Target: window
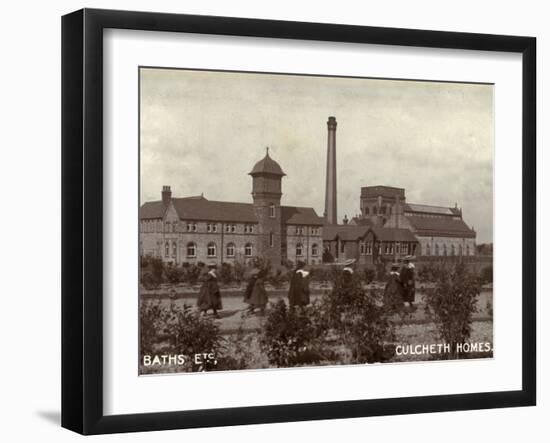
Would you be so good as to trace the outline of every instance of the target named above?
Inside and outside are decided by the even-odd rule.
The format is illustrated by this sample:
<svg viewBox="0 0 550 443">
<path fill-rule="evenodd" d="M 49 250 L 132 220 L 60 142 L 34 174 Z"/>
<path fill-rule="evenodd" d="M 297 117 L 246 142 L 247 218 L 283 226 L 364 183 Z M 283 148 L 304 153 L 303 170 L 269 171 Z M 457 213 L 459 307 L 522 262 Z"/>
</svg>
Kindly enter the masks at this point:
<svg viewBox="0 0 550 443">
<path fill-rule="evenodd" d="M 186 224 L 186 229 L 188 232 L 191 231 L 191 224 L 189 223 Z"/>
<path fill-rule="evenodd" d="M 393 244 L 389 242 L 386 242 L 385 245 L 385 254 L 392 254 L 393 252 Z"/>
<path fill-rule="evenodd" d="M 437 243 L 435 246 L 435 255 L 438 256 L 440 255 L 439 246 Z"/>
<path fill-rule="evenodd" d="M 233 243 L 228 243 L 226 247 L 226 253 L 227 257 L 234 257 L 235 255 L 235 244 Z"/>
<path fill-rule="evenodd" d="M 210 242 L 207 247 L 207 256 L 210 257 L 215 257 L 216 255 L 216 245 L 214 242 Z"/>
<path fill-rule="evenodd" d="M 373 209 L 373 215 L 377 215 L 378 211 L 377 207 L 375 206 Z"/>
<path fill-rule="evenodd" d="M 469 257 L 470 253 L 470 249 L 468 244 L 466 247 L 466 255 L 468 255 Z"/>
<path fill-rule="evenodd" d="M 245 225 L 244 228 L 244 232 L 247 233 L 252 233 L 253 231 L 253 225 Z"/>
<path fill-rule="evenodd" d="M 191 242 L 187 244 L 187 257 L 194 258 L 192 257 L 196 257 L 196 244 L 192 242 Z"/>
<path fill-rule="evenodd" d="M 368 207 L 365 207 L 364 209 L 364 213 L 365 215 L 369 215 L 370 213 L 370 211 Z"/>
<path fill-rule="evenodd" d="M 237 225 L 233 224 L 231 226 L 231 231 L 233 234 L 236 230 L 236 226 Z"/>
<path fill-rule="evenodd" d="M 313 257 L 319 256 L 318 255 L 318 245 L 314 243 L 313 245 L 312 243 L 312 246 L 311 253 Z"/>
<path fill-rule="evenodd" d="M 168 241 L 166 241 L 165 244 L 165 257 L 169 257 L 170 251 L 170 246 Z"/>
<path fill-rule="evenodd" d="M 298 243 L 296 246 L 296 255 L 297 257 L 301 257 L 303 253 L 303 247 L 301 243 Z"/>
<path fill-rule="evenodd" d="M 274 245 L 274 236 L 273 232 L 271 232 L 269 237 L 269 241 L 270 247 L 273 247 Z"/>
<path fill-rule="evenodd" d="M 455 253 L 455 245 L 453 245 L 455 244 L 451 245 L 451 255 L 453 256 L 457 255 Z"/>
<path fill-rule="evenodd" d="M 170 232 L 170 222 L 166 221 L 165 224 L 165 232 Z"/>
<path fill-rule="evenodd" d="M 217 232 L 217 226 L 219 225 L 215 224 L 212 224 L 212 232 Z"/>
<path fill-rule="evenodd" d="M 207 232 L 211 232 L 212 230 L 212 226 L 209 222 L 207 225 Z"/>
<path fill-rule="evenodd" d="M 230 229 L 231 225 L 229 224 L 225 224 L 224 227 L 225 232 L 230 232 Z"/>
<path fill-rule="evenodd" d="M 344 253 L 345 251 L 345 244 L 342 240 L 340 243 L 340 247 L 341 253 Z"/>
<path fill-rule="evenodd" d="M 386 211 L 386 208 L 385 207 L 381 207 L 379 213 L 385 215 Z"/>
<path fill-rule="evenodd" d="M 443 255 L 446 256 L 447 256 L 447 246 L 445 243 L 443 246 Z"/>
<path fill-rule="evenodd" d="M 275 218 L 276 216 L 275 209 L 275 205 L 271 204 L 273 205 L 270 205 L 269 210 L 269 215 L 271 218 Z"/>
<path fill-rule="evenodd" d="M 463 249 L 462 245 L 459 245 L 459 255 L 462 256 L 463 254 Z"/>
<path fill-rule="evenodd" d="M 249 243 L 248 242 L 245 246 L 245 256 L 250 257 L 252 256 L 252 245 Z"/>
<path fill-rule="evenodd" d="M 408 254 L 409 250 L 409 245 L 406 243 L 402 243 L 401 248 L 401 253 L 404 254 Z"/>
<path fill-rule="evenodd" d="M 173 223 L 173 232 L 178 232 L 178 223 L 179 222 L 175 221 Z"/>
<path fill-rule="evenodd" d="M 365 255 L 366 253 L 366 245 L 365 241 L 360 241 L 360 253 L 361 255 Z"/>
<path fill-rule="evenodd" d="M 430 244 L 427 244 L 426 247 L 426 255 L 429 256 L 431 255 L 431 251 Z"/>
<path fill-rule="evenodd" d="M 172 245 L 172 257 L 177 257 L 177 243 L 175 240 Z"/>
<path fill-rule="evenodd" d="M 367 242 L 366 245 L 366 255 L 372 255 L 372 242 Z"/>
</svg>

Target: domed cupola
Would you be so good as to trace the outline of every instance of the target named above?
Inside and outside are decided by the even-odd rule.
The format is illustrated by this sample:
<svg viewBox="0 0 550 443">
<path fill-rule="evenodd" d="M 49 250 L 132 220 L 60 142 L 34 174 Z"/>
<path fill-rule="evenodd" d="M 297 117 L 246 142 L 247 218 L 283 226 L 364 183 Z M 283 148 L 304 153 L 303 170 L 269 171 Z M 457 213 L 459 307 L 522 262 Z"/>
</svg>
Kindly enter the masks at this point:
<svg viewBox="0 0 550 443">
<path fill-rule="evenodd" d="M 253 177 L 261 175 L 272 175 L 281 177 L 286 175 L 279 164 L 269 156 L 269 147 L 266 147 L 266 156 L 255 164 L 252 170 L 249 174 Z"/>
</svg>

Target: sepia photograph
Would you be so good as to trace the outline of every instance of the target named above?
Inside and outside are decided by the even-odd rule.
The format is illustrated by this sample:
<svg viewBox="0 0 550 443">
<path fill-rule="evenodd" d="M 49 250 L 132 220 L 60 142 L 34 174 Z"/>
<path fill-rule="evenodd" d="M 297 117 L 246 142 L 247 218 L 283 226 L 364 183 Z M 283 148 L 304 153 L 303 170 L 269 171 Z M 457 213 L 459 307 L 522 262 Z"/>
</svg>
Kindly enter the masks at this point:
<svg viewBox="0 0 550 443">
<path fill-rule="evenodd" d="M 437 361 L 493 358 L 493 242 L 494 84 L 311 75 L 302 74 L 205 70 L 142 66 L 139 70 L 139 375 L 373 364 L 428 363 Z"/>
</svg>

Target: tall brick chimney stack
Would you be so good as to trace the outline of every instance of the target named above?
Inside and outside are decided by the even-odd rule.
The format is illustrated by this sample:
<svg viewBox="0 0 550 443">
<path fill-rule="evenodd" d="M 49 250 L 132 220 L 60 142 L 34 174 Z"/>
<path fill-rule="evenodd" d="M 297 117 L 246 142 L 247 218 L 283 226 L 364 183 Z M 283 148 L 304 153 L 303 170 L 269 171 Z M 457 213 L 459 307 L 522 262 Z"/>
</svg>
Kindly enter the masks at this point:
<svg viewBox="0 0 550 443">
<path fill-rule="evenodd" d="M 172 194 L 170 186 L 168 186 L 164 185 L 162 191 L 162 200 L 164 205 L 166 206 L 170 203 Z"/>
<path fill-rule="evenodd" d="M 327 123 L 328 131 L 327 154 L 326 192 L 325 197 L 325 209 L 324 214 L 327 224 L 333 225 L 338 223 L 337 210 L 337 192 L 336 159 L 336 128 L 337 126 L 336 117 L 330 116 Z"/>
</svg>

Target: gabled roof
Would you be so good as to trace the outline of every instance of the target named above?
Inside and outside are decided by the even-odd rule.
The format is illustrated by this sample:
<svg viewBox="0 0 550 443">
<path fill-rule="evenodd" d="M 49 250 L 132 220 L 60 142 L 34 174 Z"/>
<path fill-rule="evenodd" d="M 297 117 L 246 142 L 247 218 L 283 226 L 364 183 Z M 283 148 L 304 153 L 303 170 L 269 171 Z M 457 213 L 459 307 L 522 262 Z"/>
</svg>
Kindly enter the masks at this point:
<svg viewBox="0 0 550 443">
<path fill-rule="evenodd" d="M 337 238 L 343 241 L 355 241 L 365 236 L 370 228 L 366 226 L 348 225 L 326 225 L 323 229 L 323 240 L 327 241 L 331 241 Z"/>
<path fill-rule="evenodd" d="M 139 219 L 162 219 L 166 210 L 166 206 L 164 205 L 162 201 L 154 201 L 152 202 L 147 202 L 142 205 L 139 210 Z"/>
<path fill-rule="evenodd" d="M 418 241 L 414 234 L 410 230 L 406 229 L 399 228 L 395 228 L 373 227 L 371 229 L 378 241 L 395 242 L 416 242 Z"/>
<path fill-rule="evenodd" d="M 172 198 L 172 202 L 177 213 L 180 219 L 185 220 L 255 223 L 259 223 L 255 214 L 253 204 L 247 203 L 213 201 L 209 200 L 202 196 L 198 197 L 176 198 Z M 313 208 L 301 207 L 281 206 L 283 224 L 312 225 L 323 226 L 323 219 L 317 215 Z M 155 201 L 146 203 L 141 206 L 139 214 L 141 219 L 156 219 L 163 218 L 166 208 L 162 201 Z"/>
<path fill-rule="evenodd" d="M 282 223 L 290 225 L 317 225 L 321 226 L 324 222 L 323 218 L 318 216 L 313 208 L 305 207 L 301 207 L 281 206 L 282 214 Z"/>
<path fill-rule="evenodd" d="M 257 174 L 269 174 L 281 176 L 287 175 L 283 171 L 279 164 L 275 161 L 269 156 L 269 152 L 267 150 L 265 157 L 261 160 L 257 162 L 254 166 L 252 170 L 249 174 L 253 176 Z"/>
<path fill-rule="evenodd" d="M 447 215 L 451 216 L 456 215 L 460 215 L 460 210 L 457 208 L 437 206 L 421 204 L 406 203 L 403 206 L 405 212 L 416 212 L 430 214 Z"/>
<path fill-rule="evenodd" d="M 440 235 L 466 237 L 475 237 L 476 235 L 475 231 L 468 227 L 468 225 L 461 219 L 457 219 L 450 217 L 433 217 L 411 216 L 407 215 L 406 217 L 416 231 L 417 235 Z"/>
</svg>

